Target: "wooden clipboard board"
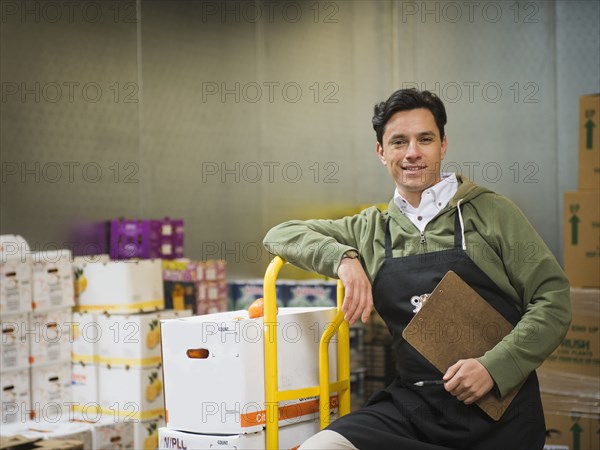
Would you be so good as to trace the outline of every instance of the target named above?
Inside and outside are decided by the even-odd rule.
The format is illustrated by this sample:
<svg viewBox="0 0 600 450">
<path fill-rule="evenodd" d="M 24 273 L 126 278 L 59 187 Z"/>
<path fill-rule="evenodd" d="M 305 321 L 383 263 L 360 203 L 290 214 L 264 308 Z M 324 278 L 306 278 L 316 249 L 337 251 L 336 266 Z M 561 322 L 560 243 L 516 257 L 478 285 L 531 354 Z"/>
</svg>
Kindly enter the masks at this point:
<svg viewBox="0 0 600 450">
<path fill-rule="evenodd" d="M 443 278 L 404 330 L 402 334 L 405 340 L 424 356 L 432 364 L 443 373 L 460 359 L 477 358 L 492 348 L 503 338 L 512 331 L 513 327 L 505 318 L 453 271 L 449 271 Z M 493 390 L 476 402 L 479 407 L 497 422 L 502 416 L 519 390 L 519 385 L 500 400 Z"/>
</svg>

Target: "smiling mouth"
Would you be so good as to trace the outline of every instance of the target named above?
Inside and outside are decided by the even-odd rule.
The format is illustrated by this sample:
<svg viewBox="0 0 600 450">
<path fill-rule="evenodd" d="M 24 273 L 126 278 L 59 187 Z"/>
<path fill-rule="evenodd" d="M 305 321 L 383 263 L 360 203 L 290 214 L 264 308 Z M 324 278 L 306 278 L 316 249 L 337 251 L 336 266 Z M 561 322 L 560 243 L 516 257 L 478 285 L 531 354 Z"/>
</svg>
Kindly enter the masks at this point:
<svg viewBox="0 0 600 450">
<path fill-rule="evenodd" d="M 410 172 L 415 172 L 426 169 L 426 166 L 402 166 L 402 170 Z"/>
</svg>

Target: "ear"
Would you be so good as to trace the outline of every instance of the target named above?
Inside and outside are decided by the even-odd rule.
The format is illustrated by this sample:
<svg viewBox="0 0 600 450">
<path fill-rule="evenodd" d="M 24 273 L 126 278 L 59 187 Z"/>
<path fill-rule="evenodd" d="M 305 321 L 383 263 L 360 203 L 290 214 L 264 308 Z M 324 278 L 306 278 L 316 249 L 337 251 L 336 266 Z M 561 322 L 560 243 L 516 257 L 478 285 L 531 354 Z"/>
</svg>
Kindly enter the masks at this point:
<svg viewBox="0 0 600 450">
<path fill-rule="evenodd" d="M 385 165 L 386 165 L 386 159 L 385 159 L 383 147 L 381 146 L 379 142 L 377 142 L 376 145 L 376 152 L 381 162 Z"/>
<path fill-rule="evenodd" d="M 445 135 L 443 139 L 442 138 L 441 155 L 441 159 L 443 160 L 445 158 L 448 144 L 447 138 Z"/>
</svg>

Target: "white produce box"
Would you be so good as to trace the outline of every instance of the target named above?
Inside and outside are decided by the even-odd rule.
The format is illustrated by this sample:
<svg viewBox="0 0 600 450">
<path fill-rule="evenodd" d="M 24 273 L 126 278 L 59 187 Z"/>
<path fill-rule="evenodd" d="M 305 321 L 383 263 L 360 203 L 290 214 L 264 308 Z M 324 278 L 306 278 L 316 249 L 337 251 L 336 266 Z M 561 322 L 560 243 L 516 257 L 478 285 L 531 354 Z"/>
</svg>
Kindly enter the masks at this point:
<svg viewBox="0 0 600 450">
<path fill-rule="evenodd" d="M 101 337 L 98 343 L 98 360 L 100 364 L 115 367 L 137 367 L 156 366 L 161 363 L 160 328 L 160 320 L 182 317 L 188 317 L 192 314 L 190 310 L 164 310 L 164 311 L 125 315 L 99 315 L 96 320 L 101 332 Z"/>
<path fill-rule="evenodd" d="M 262 430 L 265 422 L 265 382 L 264 363 L 263 318 L 249 319 L 247 311 L 243 310 L 161 321 L 165 403 L 168 428 L 194 433 L 227 434 L 251 433 Z M 312 387 L 319 385 L 318 354 L 319 340 L 327 325 L 333 321 L 336 312 L 335 308 L 280 308 L 277 316 L 278 376 L 279 391 Z M 318 397 L 280 402 L 279 417 L 279 427 L 318 417 Z M 332 341 L 329 346 L 330 381 L 337 380 L 337 345 Z"/>
<path fill-rule="evenodd" d="M 134 435 L 133 431 L 134 425 L 132 422 L 119 422 L 109 418 L 105 418 L 92 424 L 92 445 L 91 450 L 134 449 L 138 450 L 142 448 L 134 446 Z"/>
<path fill-rule="evenodd" d="M 0 258 L 0 314 L 15 314 L 28 312 L 32 310 L 32 259 L 26 256 L 20 257 L 3 254 Z"/>
<path fill-rule="evenodd" d="M 0 372 L 3 373 L 8 370 L 28 369 L 30 364 L 29 359 L 29 334 L 28 332 L 29 322 L 27 313 L 13 315 L 2 315 L 0 322 L 1 333 L 0 348 Z"/>
<path fill-rule="evenodd" d="M 71 392 L 71 380 L 72 378 L 70 361 L 51 364 L 45 366 L 35 367 L 31 369 L 31 409 L 33 417 L 39 420 L 56 421 L 70 418 Z"/>
<path fill-rule="evenodd" d="M 99 366 L 99 401 L 104 417 L 115 417 L 121 420 L 147 420 L 164 416 L 164 404 L 162 372 L 159 366 L 155 367 L 131 368 L 115 368 L 104 366 Z"/>
<path fill-rule="evenodd" d="M 71 382 L 71 398 L 73 418 L 86 421 L 96 421 L 102 418 L 102 413 L 99 402 L 99 366 L 96 364 L 88 364 L 81 362 L 74 362 L 70 364 L 72 369 Z"/>
<path fill-rule="evenodd" d="M 98 314 L 92 313 L 84 313 L 74 312 L 72 315 L 72 339 L 71 358 L 73 362 L 81 362 L 89 364 L 97 363 L 98 357 L 98 345 L 102 335 L 102 330 L 98 323 Z"/>
<path fill-rule="evenodd" d="M 32 367 L 58 362 L 71 361 L 72 341 L 72 307 L 63 307 L 63 308 L 40 312 L 30 313 L 28 335 L 29 333 L 30 359 L 30 363 Z"/>
<path fill-rule="evenodd" d="M 15 371 L 3 372 L 0 377 L 0 401 L 2 412 L 1 420 L 2 424 L 17 422 L 26 420 L 28 411 L 30 410 L 30 376 L 29 369 Z"/>
<path fill-rule="evenodd" d="M 92 433 L 92 425 L 87 423 L 75 422 L 71 422 L 64 420 L 55 421 L 53 420 L 41 420 L 37 419 L 24 422 L 19 422 L 3 425 L 0 429 L 0 435 L 5 436 L 10 436 L 21 435 L 28 438 L 37 438 L 63 440 L 77 440 L 83 442 L 84 449 L 91 449 L 93 444 Z"/>
<path fill-rule="evenodd" d="M 79 291 L 77 309 L 81 312 L 91 312 L 130 313 L 160 310 L 164 309 L 164 298 L 162 276 L 162 266 L 160 258 L 150 260 L 132 260 L 101 262 L 89 262 L 81 261 L 75 269 L 79 273 L 78 277 Z"/>
<path fill-rule="evenodd" d="M 164 427 L 165 423 L 164 418 L 155 419 L 146 421 L 137 421 L 133 423 L 134 433 L 134 448 L 137 449 L 151 450 L 158 449 L 159 441 L 159 428 Z"/>
<path fill-rule="evenodd" d="M 33 282 L 32 309 L 35 311 L 44 311 L 55 308 L 72 307 L 74 304 L 74 285 L 72 263 L 71 265 L 72 256 L 71 251 L 66 249 L 59 250 L 45 251 L 32 253 L 33 265 L 33 274 L 32 278 Z"/>
<path fill-rule="evenodd" d="M 159 428 L 159 449 L 184 449 L 191 450 L 198 449 L 250 449 L 254 450 L 266 448 L 266 431 L 261 431 L 252 433 L 232 435 L 212 434 L 197 434 L 164 428 Z M 306 421 L 284 427 L 279 429 L 279 449 L 286 450 L 290 450 L 297 449 L 300 444 L 319 431 L 319 421 Z"/>
</svg>

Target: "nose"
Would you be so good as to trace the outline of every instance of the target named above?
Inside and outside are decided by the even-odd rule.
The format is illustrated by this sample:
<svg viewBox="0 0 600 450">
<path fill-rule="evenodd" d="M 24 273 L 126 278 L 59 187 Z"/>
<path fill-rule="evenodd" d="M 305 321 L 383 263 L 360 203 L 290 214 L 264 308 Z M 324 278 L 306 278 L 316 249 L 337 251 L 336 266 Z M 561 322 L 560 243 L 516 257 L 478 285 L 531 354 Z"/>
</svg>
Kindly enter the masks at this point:
<svg viewBox="0 0 600 450">
<path fill-rule="evenodd" d="M 415 159 L 419 157 L 420 155 L 420 150 L 416 141 L 417 140 L 411 140 L 409 143 L 407 150 L 406 157 L 408 159 Z"/>
</svg>

